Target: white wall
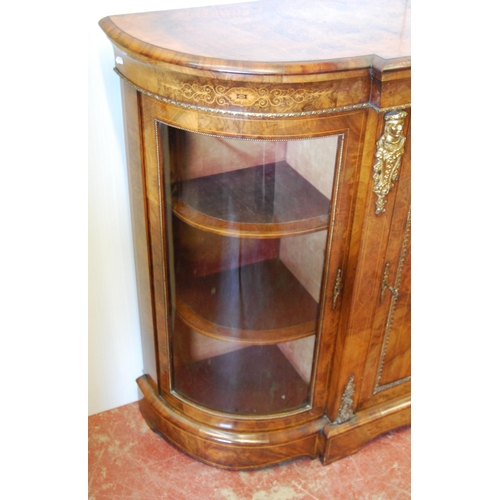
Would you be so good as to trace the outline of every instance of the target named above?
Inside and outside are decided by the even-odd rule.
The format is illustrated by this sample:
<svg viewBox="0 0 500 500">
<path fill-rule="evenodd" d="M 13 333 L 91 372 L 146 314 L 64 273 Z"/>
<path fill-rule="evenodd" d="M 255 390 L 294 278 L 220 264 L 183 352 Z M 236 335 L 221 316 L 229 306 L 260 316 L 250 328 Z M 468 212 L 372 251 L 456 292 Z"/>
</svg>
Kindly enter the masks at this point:
<svg viewBox="0 0 500 500">
<path fill-rule="evenodd" d="M 119 78 L 113 71 L 114 66 L 112 45 L 97 24 L 100 19 L 109 15 L 201 6 L 236 2 L 232 0 L 172 0 L 168 2 L 157 0 L 105 0 L 86 7 L 89 21 L 88 31 L 89 47 L 88 75 L 89 123 L 89 166 L 88 189 L 89 201 L 88 230 L 89 246 L 88 250 L 89 266 L 88 286 L 89 316 L 89 341 L 88 348 L 89 366 L 88 383 L 89 415 L 97 413 L 138 400 L 139 394 L 135 380 L 143 371 L 133 256 L 131 225 L 129 206 Z"/>
</svg>

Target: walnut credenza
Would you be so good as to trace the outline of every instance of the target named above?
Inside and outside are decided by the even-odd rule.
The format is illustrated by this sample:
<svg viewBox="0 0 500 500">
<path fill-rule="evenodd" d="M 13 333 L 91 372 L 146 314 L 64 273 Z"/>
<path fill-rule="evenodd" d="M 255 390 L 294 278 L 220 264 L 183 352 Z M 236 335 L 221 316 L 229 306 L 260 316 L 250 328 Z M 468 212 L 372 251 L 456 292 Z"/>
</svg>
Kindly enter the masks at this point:
<svg viewBox="0 0 500 500">
<path fill-rule="evenodd" d="M 144 396 L 139 405 L 148 424 L 180 449 L 206 463 L 232 469 L 263 467 L 300 456 L 320 457 L 326 464 L 355 452 L 368 441 L 385 432 L 410 423 L 410 115 L 409 2 L 390 1 L 287 1 L 259 2 L 106 17 L 99 23 L 115 47 L 116 71 L 121 79 L 145 372 L 137 381 Z"/>
</svg>

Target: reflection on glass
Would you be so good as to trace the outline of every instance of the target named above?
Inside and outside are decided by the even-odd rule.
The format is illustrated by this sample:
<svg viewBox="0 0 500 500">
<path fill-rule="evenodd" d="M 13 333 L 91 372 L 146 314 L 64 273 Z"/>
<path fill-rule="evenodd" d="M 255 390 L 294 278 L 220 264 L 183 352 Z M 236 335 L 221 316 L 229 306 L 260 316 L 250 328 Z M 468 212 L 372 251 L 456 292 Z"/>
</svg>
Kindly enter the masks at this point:
<svg viewBox="0 0 500 500">
<path fill-rule="evenodd" d="M 265 142 L 206 136 L 170 128 L 160 123 L 161 151 L 165 173 L 171 309 L 171 343 L 173 355 L 173 389 L 179 396 L 212 410 L 241 415 L 265 415 L 298 409 L 309 403 L 312 367 L 337 146 L 337 136 L 311 140 Z"/>
</svg>

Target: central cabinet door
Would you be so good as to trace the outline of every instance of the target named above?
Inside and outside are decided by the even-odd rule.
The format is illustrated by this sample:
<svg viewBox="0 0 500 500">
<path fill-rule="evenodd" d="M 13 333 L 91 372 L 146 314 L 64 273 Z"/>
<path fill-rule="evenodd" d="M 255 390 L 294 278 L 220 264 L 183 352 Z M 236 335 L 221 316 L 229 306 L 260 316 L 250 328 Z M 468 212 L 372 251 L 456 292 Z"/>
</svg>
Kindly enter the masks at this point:
<svg viewBox="0 0 500 500">
<path fill-rule="evenodd" d="M 305 140 L 281 141 L 247 140 L 204 135 L 177 129 L 160 122 L 159 127 L 163 168 L 169 255 L 169 277 L 171 349 L 173 357 L 172 390 L 180 397 L 214 411 L 243 415 L 265 415 L 299 409 L 310 403 L 310 386 L 318 325 L 328 229 L 338 144 L 338 136 Z"/>
</svg>

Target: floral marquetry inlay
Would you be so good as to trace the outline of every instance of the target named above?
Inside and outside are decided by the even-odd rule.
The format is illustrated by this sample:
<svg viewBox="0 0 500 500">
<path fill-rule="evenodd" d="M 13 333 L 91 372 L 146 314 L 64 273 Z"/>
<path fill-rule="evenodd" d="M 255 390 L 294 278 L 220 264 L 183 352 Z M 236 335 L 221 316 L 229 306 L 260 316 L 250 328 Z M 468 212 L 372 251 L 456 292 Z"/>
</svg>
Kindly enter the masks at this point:
<svg viewBox="0 0 500 500">
<path fill-rule="evenodd" d="M 314 107 L 336 106 L 337 101 L 337 88 L 331 86 L 324 89 L 310 89 L 286 87 L 277 87 L 265 86 L 256 88 L 239 86 L 235 87 L 220 85 L 202 85 L 194 83 L 184 83 L 177 85 L 170 83 L 162 83 L 162 91 L 172 99 L 187 100 L 203 106 L 212 106 L 225 107 L 236 106 L 256 110 L 271 110 L 283 112 L 294 111 L 298 108 L 302 109 L 304 105 L 310 104 Z"/>
</svg>

